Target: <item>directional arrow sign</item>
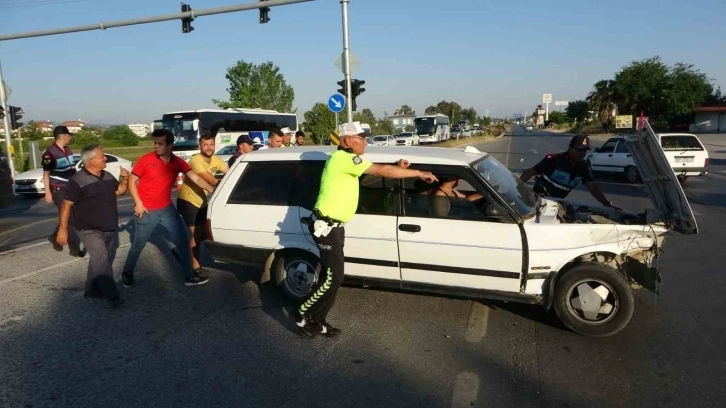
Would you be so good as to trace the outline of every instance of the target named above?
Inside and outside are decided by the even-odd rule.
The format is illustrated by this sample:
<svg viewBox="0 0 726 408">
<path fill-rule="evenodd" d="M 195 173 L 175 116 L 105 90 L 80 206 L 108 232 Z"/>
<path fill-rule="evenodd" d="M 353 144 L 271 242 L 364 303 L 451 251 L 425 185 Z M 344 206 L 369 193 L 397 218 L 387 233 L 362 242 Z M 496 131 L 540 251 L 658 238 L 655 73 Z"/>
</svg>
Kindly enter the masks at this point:
<svg viewBox="0 0 726 408">
<path fill-rule="evenodd" d="M 346 98 L 342 95 L 337 93 L 328 98 L 328 107 L 332 112 L 336 113 L 340 112 L 344 109 L 346 102 Z"/>
</svg>

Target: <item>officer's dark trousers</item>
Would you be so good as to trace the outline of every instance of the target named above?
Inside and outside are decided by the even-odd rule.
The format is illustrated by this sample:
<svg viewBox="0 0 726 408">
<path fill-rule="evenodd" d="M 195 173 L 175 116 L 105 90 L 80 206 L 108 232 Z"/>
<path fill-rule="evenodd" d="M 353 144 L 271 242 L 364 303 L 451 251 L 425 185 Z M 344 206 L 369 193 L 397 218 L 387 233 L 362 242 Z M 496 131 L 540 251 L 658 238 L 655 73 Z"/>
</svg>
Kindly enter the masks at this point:
<svg viewBox="0 0 726 408">
<path fill-rule="evenodd" d="M 58 209 L 60 215 L 60 213 L 65 194 L 65 188 L 50 187 L 51 189 L 54 204 Z M 71 243 L 79 244 L 80 240 L 76 231 L 74 227 L 74 218 L 72 210 L 69 217 L 68 228 L 68 242 Z M 57 225 L 52 235 L 55 240 L 56 236 L 60 225 Z"/>
<path fill-rule="evenodd" d="M 343 227 L 334 227 L 326 237 L 313 237 L 320 250 L 320 259 L 321 267 L 320 274 L 316 283 L 312 289 L 310 296 L 300 307 L 300 314 L 311 319 L 316 322 L 324 322 L 335 301 L 338 289 L 342 285 L 344 277 L 344 250 L 343 252 L 345 232 Z"/>
<path fill-rule="evenodd" d="M 111 256 L 114 237 L 114 231 L 107 232 L 95 230 L 78 231 L 81 240 L 88 252 L 89 258 L 85 291 L 86 295 L 95 296 L 100 295 L 108 301 L 118 296 L 117 288 L 114 280 L 114 276 L 112 268 Z"/>
</svg>

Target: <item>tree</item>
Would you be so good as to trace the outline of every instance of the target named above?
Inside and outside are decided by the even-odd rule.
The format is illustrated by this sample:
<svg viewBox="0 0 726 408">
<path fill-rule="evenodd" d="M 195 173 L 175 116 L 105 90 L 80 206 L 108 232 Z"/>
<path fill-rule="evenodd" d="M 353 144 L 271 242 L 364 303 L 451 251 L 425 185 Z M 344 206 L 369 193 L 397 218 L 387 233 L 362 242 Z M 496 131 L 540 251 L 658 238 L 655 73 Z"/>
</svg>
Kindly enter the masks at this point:
<svg viewBox="0 0 726 408">
<path fill-rule="evenodd" d="M 398 110 L 399 114 L 402 115 L 412 114 L 413 112 L 412 108 L 408 105 L 404 104 Z"/>
<path fill-rule="evenodd" d="M 21 130 L 21 134 L 23 139 L 32 140 L 39 140 L 48 135 L 41 130 L 35 122 L 31 120 L 27 125 L 23 126 Z"/>
<path fill-rule="evenodd" d="M 430 115 L 438 113 L 437 107 L 432 105 L 426 108 L 424 114 L 426 115 Z"/>
<path fill-rule="evenodd" d="M 719 87 L 714 90 L 712 85 L 711 90 L 709 94 L 706 98 L 704 102 L 704 106 L 720 106 L 726 104 L 726 95 L 722 95 L 721 88 Z"/>
<path fill-rule="evenodd" d="M 139 138 L 131 130 L 128 126 L 124 125 L 119 125 L 115 126 L 111 126 L 103 132 L 103 139 L 110 140 L 114 140 L 119 141 L 121 145 L 126 146 L 136 146 L 139 142 Z"/>
<path fill-rule="evenodd" d="M 425 114 L 430 115 L 439 113 L 448 116 L 452 122 L 457 122 L 460 120 L 462 108 L 458 103 L 454 102 L 450 102 L 442 100 L 435 106 L 430 106 L 425 109 Z"/>
<path fill-rule="evenodd" d="M 469 107 L 471 108 L 461 110 L 461 119 L 463 120 L 467 120 L 469 123 L 471 125 L 477 122 L 477 113 L 476 111 L 473 107 Z"/>
<path fill-rule="evenodd" d="M 374 134 L 388 134 L 393 135 L 396 131 L 391 121 L 388 120 L 384 118 L 382 119 L 377 121 Z"/>
<path fill-rule="evenodd" d="M 594 86 L 595 90 L 591 92 L 586 99 L 590 105 L 591 109 L 597 112 L 601 124 L 605 132 L 608 133 L 612 127 L 613 117 L 613 113 L 616 107 L 615 81 L 611 80 L 600 80 Z M 549 119 L 553 119 L 551 115 Z"/>
<path fill-rule="evenodd" d="M 413 125 L 406 125 L 404 131 L 408 132 L 412 132 L 415 131 L 415 126 Z"/>
<path fill-rule="evenodd" d="M 654 112 L 665 112 L 667 108 L 665 104 L 665 90 L 669 69 L 661 60 L 659 56 L 638 61 L 634 61 L 615 75 L 615 92 L 618 96 L 618 107 L 620 112 L 638 114 L 644 110 L 650 117 L 654 116 Z"/>
<path fill-rule="evenodd" d="M 711 94 L 713 88 L 705 74 L 694 68 L 692 64 L 676 63 L 669 71 L 667 78 L 665 97 L 666 108 L 661 115 L 663 120 L 670 120 L 675 116 L 688 114 L 692 112 L 695 107 L 703 104 Z"/>
<path fill-rule="evenodd" d="M 554 111 L 549 113 L 549 120 L 554 123 L 558 125 L 562 125 L 566 123 L 567 123 L 567 118 L 565 114 L 559 111 Z"/>
<path fill-rule="evenodd" d="M 569 103 L 565 111 L 566 116 L 572 121 L 579 125 L 589 116 L 589 105 L 587 101 L 583 100 L 577 100 Z"/>
<path fill-rule="evenodd" d="M 88 145 L 93 144 L 97 144 L 100 142 L 99 137 L 90 130 L 83 128 L 78 132 L 74 134 L 71 140 L 72 147 L 76 147 L 81 148 Z"/>
<path fill-rule="evenodd" d="M 355 112 L 353 115 L 353 121 L 370 124 L 372 128 L 376 123 L 376 119 L 374 115 L 370 109 L 364 109 L 360 112 Z"/>
<path fill-rule="evenodd" d="M 229 101 L 221 101 L 214 99 L 214 103 L 221 108 L 257 108 L 275 110 L 282 112 L 291 112 L 294 98 L 294 90 L 286 82 L 278 67 L 270 61 L 257 65 L 240 60 L 232 67 L 227 70 L 226 79 L 230 82 L 230 87 L 226 89 L 229 93 Z"/>
<path fill-rule="evenodd" d="M 326 104 L 320 103 L 316 103 L 311 110 L 304 114 L 305 122 L 305 129 L 313 134 L 311 137 L 315 144 L 321 144 L 335 128 L 335 114 L 329 110 Z"/>
<path fill-rule="evenodd" d="M 492 121 L 493 120 L 489 117 L 484 117 L 482 121 L 480 123 L 481 126 L 487 126 L 491 125 Z"/>
</svg>

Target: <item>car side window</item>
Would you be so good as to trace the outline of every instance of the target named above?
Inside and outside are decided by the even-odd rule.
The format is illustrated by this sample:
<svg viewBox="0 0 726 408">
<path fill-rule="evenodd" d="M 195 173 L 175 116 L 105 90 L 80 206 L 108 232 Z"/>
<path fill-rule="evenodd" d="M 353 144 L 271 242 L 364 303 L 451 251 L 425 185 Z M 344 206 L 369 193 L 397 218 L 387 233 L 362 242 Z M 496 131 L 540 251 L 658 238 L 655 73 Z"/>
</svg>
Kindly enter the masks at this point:
<svg viewBox="0 0 726 408">
<path fill-rule="evenodd" d="M 489 191 L 482 187 L 478 189 L 472 186 L 477 183 L 471 174 L 461 171 L 426 169 L 433 172 L 440 182 L 429 184 L 424 181 L 415 179 L 404 179 L 403 183 L 404 197 L 404 211 L 406 216 L 455 220 L 495 222 L 511 222 L 511 218 L 491 195 Z"/>
<path fill-rule="evenodd" d="M 115 157 L 107 154 L 105 155 L 107 162 L 108 163 L 116 162 L 119 160 Z"/>
<path fill-rule="evenodd" d="M 359 202 L 356 214 L 383 215 L 394 215 L 395 211 L 394 200 L 396 179 L 388 179 L 368 174 L 365 174 L 359 178 Z"/>
<path fill-rule="evenodd" d="M 600 148 L 599 153 L 611 153 L 614 151 L 617 141 L 616 141 L 611 140 L 607 142 Z"/>
<path fill-rule="evenodd" d="M 279 205 L 284 206 L 289 205 L 291 195 L 300 163 L 296 162 L 250 162 L 241 177 L 228 199 L 229 204 Z"/>
<path fill-rule="evenodd" d="M 304 161 L 299 164 L 295 176 L 295 180 L 289 205 L 302 207 L 312 211 L 317 200 L 320 188 L 320 184 L 323 170 L 325 165 L 325 161 Z"/>
<path fill-rule="evenodd" d="M 629 153 L 629 150 L 625 142 L 624 141 L 620 141 L 617 146 L 615 150 L 615 153 Z"/>
</svg>

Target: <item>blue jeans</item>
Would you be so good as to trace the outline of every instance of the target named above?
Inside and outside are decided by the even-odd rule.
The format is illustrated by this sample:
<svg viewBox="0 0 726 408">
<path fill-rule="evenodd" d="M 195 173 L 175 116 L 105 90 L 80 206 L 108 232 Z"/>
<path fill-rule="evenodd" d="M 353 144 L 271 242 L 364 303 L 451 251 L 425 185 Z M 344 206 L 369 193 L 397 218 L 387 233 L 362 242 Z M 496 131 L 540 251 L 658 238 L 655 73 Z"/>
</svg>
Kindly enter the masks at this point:
<svg viewBox="0 0 726 408">
<path fill-rule="evenodd" d="M 165 238 L 175 246 L 185 279 L 195 276 L 192 268 L 189 242 L 188 229 L 184 224 L 177 210 L 173 205 L 169 206 L 159 210 L 153 210 L 134 219 L 134 234 L 130 249 L 123 270 L 124 273 L 133 273 L 141 253 L 155 229 L 159 226 L 163 227 Z"/>
</svg>

